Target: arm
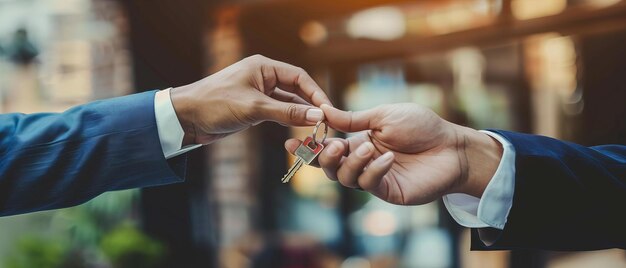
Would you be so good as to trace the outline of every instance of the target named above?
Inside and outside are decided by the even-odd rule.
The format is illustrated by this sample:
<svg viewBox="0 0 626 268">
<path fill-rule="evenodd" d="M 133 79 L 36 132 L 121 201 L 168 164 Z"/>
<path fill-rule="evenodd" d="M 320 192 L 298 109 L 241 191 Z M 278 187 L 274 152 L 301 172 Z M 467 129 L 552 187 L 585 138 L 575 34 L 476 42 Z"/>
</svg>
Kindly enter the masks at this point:
<svg viewBox="0 0 626 268">
<path fill-rule="evenodd" d="M 322 106 L 330 126 L 346 132 L 365 131 L 346 139 L 329 139 L 326 149 L 318 156 L 319 163 L 329 178 L 337 180 L 344 186 L 363 189 L 391 203 L 406 205 L 420 205 L 453 194 L 464 194 L 482 202 L 472 211 L 478 219 L 468 226 L 479 228 L 473 230 L 472 248 L 477 249 L 496 249 L 529 248 L 572 250 L 624 247 L 626 240 L 625 220 L 621 213 L 626 203 L 626 150 L 624 146 L 606 146 L 589 148 L 544 137 L 494 130 L 511 144 L 499 142 L 484 133 L 445 121 L 431 111 L 413 104 L 393 104 L 358 112 L 345 112 L 330 107 Z M 296 139 L 285 143 L 287 150 L 293 152 L 299 143 Z M 498 176 L 499 171 L 510 169 L 506 176 Z M 514 152 L 515 157 L 507 157 L 507 152 Z M 483 241 L 490 242 L 488 247 Z"/>
<path fill-rule="evenodd" d="M 192 84 L 156 93 L 154 91 L 82 105 L 59 114 L 14 114 L 0 115 L 0 216 L 71 206 L 84 202 L 106 191 L 150 186 L 178 182 L 184 179 L 185 158 L 175 156 L 201 144 L 207 144 L 221 138 L 265 121 L 273 121 L 288 125 L 304 126 L 313 125 L 324 116 L 322 111 L 312 105 L 330 104 L 328 98 L 310 76 L 300 68 L 260 56 L 252 56 L 208 77 Z M 175 157 L 168 162 L 165 157 Z"/>
<path fill-rule="evenodd" d="M 546 137 L 495 130 L 499 134 L 512 143 L 516 150 L 515 170 L 515 189 L 512 206 L 504 229 L 496 236 L 493 244 L 487 247 L 477 236 L 477 231 L 473 230 L 472 248 L 479 249 L 537 248 L 555 250 L 586 250 L 610 248 L 626 248 L 626 218 L 623 213 L 626 202 L 626 146 L 614 145 L 587 147 Z"/>
<path fill-rule="evenodd" d="M 63 113 L 19 114 L 0 115 L 0 201 L 0 212 L 2 216 L 71 206 L 82 203 L 106 191 L 141 187 L 179 182 L 184 178 L 184 157 L 166 163 L 160 146 L 154 112 L 154 91 L 144 93 L 95 102 L 73 108 Z"/>
</svg>

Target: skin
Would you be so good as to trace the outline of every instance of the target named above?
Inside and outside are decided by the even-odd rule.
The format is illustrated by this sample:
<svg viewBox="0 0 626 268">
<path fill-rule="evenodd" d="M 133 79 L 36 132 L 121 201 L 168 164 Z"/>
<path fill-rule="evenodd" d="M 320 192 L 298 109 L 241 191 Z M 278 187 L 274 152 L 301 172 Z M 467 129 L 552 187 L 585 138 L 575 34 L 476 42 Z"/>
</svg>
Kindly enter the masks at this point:
<svg viewBox="0 0 626 268">
<path fill-rule="evenodd" d="M 325 93 L 303 69 L 258 55 L 244 59 L 214 74 L 194 83 L 172 89 L 170 95 L 177 116 L 185 133 L 182 145 L 195 144 L 207 144 L 226 136 L 241 131 L 265 121 L 273 121 L 284 125 L 301 126 L 311 126 L 323 118 L 323 113 L 318 107 L 323 104 L 330 105 L 331 103 Z"/>
<path fill-rule="evenodd" d="M 319 164 L 329 177 L 348 187 L 361 188 L 391 203 L 405 205 L 412 205 L 428 203 L 448 193 L 460 192 L 480 197 L 498 166 L 502 152 L 499 143 L 483 133 L 447 122 L 430 110 L 413 104 L 401 104 L 387 105 L 360 112 L 347 112 L 332 108 L 331 103 L 323 91 L 303 69 L 256 55 L 247 58 L 195 83 L 175 88 L 171 91 L 170 96 L 178 118 L 185 133 L 183 144 L 207 144 L 265 121 L 274 121 L 285 125 L 302 126 L 312 126 L 325 115 L 330 127 L 346 132 L 364 131 L 348 139 L 329 139 L 326 148 L 318 158 Z M 301 141 L 291 139 L 285 143 L 287 150 L 293 153 Z M 323 112 L 314 106 L 322 108 Z"/>
<path fill-rule="evenodd" d="M 347 139 L 332 138 L 326 142 L 326 147 L 318 157 L 319 165 L 330 179 L 337 180 L 346 187 L 363 189 L 388 202 L 401 205 L 416 205 L 428 203 L 450 193 L 464 193 L 480 197 L 498 167 L 502 153 L 501 145 L 489 136 L 476 130 L 456 125 L 444 120 L 431 110 L 414 104 L 394 104 L 380 106 L 369 110 L 357 112 L 348 112 L 339 110 L 327 105 L 321 107 L 330 126 L 344 132 L 361 132 Z M 286 149 L 293 153 L 299 144 L 299 140 L 291 139 L 285 142 Z"/>
</svg>

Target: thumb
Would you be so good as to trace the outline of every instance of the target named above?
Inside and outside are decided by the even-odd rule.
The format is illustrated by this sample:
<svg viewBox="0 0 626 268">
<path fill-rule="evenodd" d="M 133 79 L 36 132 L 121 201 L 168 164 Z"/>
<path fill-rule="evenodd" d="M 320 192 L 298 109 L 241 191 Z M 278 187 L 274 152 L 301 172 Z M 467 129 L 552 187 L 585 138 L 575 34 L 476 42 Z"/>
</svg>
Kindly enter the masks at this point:
<svg viewBox="0 0 626 268">
<path fill-rule="evenodd" d="M 330 106 L 331 105 L 323 104 L 320 107 L 323 111 L 327 121 L 332 128 L 345 132 L 354 132 L 371 129 L 373 126 L 377 115 L 376 108 L 368 110 L 355 112 L 349 111 L 343 111 Z"/>
<path fill-rule="evenodd" d="M 323 119 L 324 115 L 322 110 L 316 107 L 308 105 L 277 101 L 279 100 L 270 99 L 263 105 L 261 107 L 258 114 L 260 121 L 272 121 L 287 125 L 296 126 L 309 126 L 314 125 L 319 121 Z"/>
</svg>

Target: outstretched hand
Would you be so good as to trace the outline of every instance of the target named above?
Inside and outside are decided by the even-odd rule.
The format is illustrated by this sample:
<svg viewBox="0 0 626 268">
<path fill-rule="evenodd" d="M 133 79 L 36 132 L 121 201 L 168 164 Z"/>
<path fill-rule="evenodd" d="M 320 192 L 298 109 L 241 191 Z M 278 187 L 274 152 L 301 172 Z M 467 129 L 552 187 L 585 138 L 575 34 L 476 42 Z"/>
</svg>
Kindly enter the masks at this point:
<svg viewBox="0 0 626 268">
<path fill-rule="evenodd" d="M 346 187 L 361 188 L 392 204 L 413 205 L 428 203 L 448 193 L 462 192 L 480 197 L 498 165 L 501 154 L 500 144 L 483 133 L 453 124 L 444 120 L 431 110 L 414 104 L 393 104 L 380 106 L 369 110 L 357 112 L 348 112 L 339 110 L 326 105 L 321 106 L 327 121 L 331 127 L 344 132 L 361 132 L 347 139 L 328 139 L 325 150 L 318 157 L 319 164 L 330 179 L 337 180 Z M 293 153 L 301 141 L 290 139 L 285 144 L 286 149 Z"/>
<path fill-rule="evenodd" d="M 258 55 L 244 59 L 222 70 L 195 83 L 173 89 L 170 95 L 178 118 L 185 133 L 184 144 L 207 144 L 220 138 L 245 129 L 265 121 L 274 121 L 285 125 L 302 126 L 313 125 L 323 118 L 323 112 L 318 107 L 322 104 L 331 104 L 325 93 L 303 69 Z"/>
</svg>

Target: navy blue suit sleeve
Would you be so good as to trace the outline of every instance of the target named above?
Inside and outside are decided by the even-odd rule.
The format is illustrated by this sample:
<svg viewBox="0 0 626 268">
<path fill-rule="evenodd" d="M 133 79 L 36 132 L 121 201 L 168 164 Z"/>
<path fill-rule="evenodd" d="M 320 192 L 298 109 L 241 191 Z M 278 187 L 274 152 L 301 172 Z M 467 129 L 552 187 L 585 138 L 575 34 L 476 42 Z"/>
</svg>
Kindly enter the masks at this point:
<svg viewBox="0 0 626 268">
<path fill-rule="evenodd" d="M 10 215 L 73 206 L 84 202 L 106 191 L 134 188 L 181 182 L 184 178 L 186 160 L 184 156 L 168 161 L 164 158 L 159 139 L 154 112 L 154 91 L 94 102 L 72 108 L 62 113 L 14 114 L 0 114 L 0 216 Z"/>
<path fill-rule="evenodd" d="M 506 224 L 493 245 L 487 246 L 479 239 L 477 230 L 472 230 L 472 249 L 483 250 L 525 248 L 553 250 L 590 250 L 610 248 L 626 248 L 626 218 L 623 214 L 626 210 L 626 145 L 609 145 L 588 147 L 541 136 L 495 130 L 491 130 L 503 136 L 512 143 L 516 151 L 516 170 L 513 203 Z"/>
</svg>

